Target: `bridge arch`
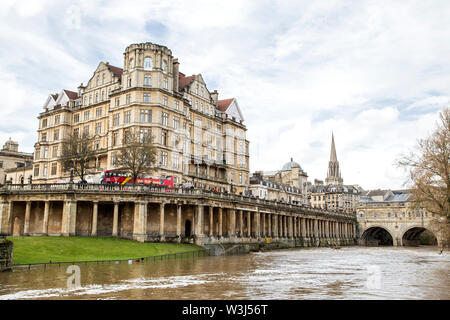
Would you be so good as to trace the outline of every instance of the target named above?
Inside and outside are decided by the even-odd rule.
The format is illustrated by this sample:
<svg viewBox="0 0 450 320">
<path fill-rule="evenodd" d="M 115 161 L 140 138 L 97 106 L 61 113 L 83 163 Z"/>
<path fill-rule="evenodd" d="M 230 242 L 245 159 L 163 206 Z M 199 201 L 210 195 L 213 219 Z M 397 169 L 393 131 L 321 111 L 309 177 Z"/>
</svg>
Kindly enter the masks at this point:
<svg viewBox="0 0 450 320">
<path fill-rule="evenodd" d="M 428 228 L 421 226 L 411 226 L 405 229 L 401 237 L 403 246 L 408 246 L 429 245 L 437 245 L 438 243 L 437 237 L 435 233 Z"/>
<path fill-rule="evenodd" d="M 386 228 L 382 226 L 371 226 L 364 230 L 361 235 L 361 242 L 360 244 L 368 246 L 394 246 L 394 239 L 391 232 Z"/>
</svg>

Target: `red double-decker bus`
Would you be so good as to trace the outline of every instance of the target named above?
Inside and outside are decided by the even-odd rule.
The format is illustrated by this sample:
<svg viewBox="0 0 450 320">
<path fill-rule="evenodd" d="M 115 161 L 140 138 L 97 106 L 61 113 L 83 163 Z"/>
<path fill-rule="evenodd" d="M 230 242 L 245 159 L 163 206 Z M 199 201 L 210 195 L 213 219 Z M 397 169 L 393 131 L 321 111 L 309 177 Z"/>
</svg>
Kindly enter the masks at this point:
<svg viewBox="0 0 450 320">
<path fill-rule="evenodd" d="M 126 173 L 119 170 L 106 170 L 101 174 L 101 179 L 102 183 L 111 184 L 133 184 L 133 179 L 129 173 Z M 154 179 L 150 177 L 143 176 L 139 176 L 136 180 L 136 184 L 147 184 L 172 188 L 174 187 L 173 180 L 173 176 L 168 176 L 164 179 Z"/>
</svg>

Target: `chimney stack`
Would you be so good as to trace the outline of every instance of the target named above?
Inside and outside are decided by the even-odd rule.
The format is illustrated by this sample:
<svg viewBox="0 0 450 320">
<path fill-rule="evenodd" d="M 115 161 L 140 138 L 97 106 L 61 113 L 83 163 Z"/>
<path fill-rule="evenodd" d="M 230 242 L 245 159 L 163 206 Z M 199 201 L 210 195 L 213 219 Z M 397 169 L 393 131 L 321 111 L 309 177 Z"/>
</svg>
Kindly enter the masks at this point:
<svg viewBox="0 0 450 320">
<path fill-rule="evenodd" d="M 218 94 L 217 90 L 215 90 L 210 94 L 213 101 L 213 104 L 216 106 L 218 106 Z"/>
</svg>

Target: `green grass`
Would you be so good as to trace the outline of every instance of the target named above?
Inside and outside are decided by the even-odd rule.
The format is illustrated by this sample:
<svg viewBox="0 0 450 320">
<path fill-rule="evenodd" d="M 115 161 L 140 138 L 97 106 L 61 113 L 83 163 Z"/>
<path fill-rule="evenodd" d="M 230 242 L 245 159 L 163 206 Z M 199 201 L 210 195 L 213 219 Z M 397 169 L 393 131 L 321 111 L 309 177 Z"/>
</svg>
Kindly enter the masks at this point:
<svg viewBox="0 0 450 320">
<path fill-rule="evenodd" d="M 202 247 L 189 244 L 165 243 L 142 243 L 131 240 L 112 238 L 86 237 L 59 237 L 37 236 L 32 236 L 28 237 L 8 237 L 14 243 L 13 254 L 14 257 L 13 264 L 26 264 L 56 262 L 86 261 L 107 260 L 131 259 L 150 256 L 198 250 Z"/>
</svg>

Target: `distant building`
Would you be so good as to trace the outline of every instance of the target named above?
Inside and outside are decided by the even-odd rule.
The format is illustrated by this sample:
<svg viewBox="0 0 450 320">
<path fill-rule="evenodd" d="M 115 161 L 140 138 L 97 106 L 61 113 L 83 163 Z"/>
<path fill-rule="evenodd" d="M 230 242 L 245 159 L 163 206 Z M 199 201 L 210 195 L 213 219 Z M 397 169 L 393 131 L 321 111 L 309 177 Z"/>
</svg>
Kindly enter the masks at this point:
<svg viewBox="0 0 450 320">
<path fill-rule="evenodd" d="M 349 213 L 356 213 L 356 209 L 359 201 L 362 188 L 358 185 L 344 185 L 336 153 L 334 138 L 334 133 L 332 136 L 330 158 L 328 166 L 327 176 L 325 180 L 325 184 L 320 180 L 314 179 L 314 185 L 308 184 L 308 196 L 309 202 L 312 207 L 346 212 Z"/>
<path fill-rule="evenodd" d="M 251 195 L 266 199 L 275 200 L 282 200 L 286 202 L 307 204 L 307 173 L 302 169 L 300 165 L 291 158 L 291 161 L 284 164 L 280 170 L 276 171 L 258 171 L 253 174 L 250 180 L 249 192 Z"/>
<path fill-rule="evenodd" d="M 25 168 L 31 166 L 33 159 L 33 154 L 29 153 L 21 152 L 18 150 L 19 146 L 18 142 L 12 141 L 10 137 L 9 140 L 5 143 L 0 151 L 0 184 L 4 184 L 7 178 L 6 174 L 8 170 L 16 170 L 22 174 L 18 174 L 19 182 L 24 176 L 26 180 L 29 177 L 25 175 Z M 10 181 L 12 179 L 8 179 Z"/>
</svg>

